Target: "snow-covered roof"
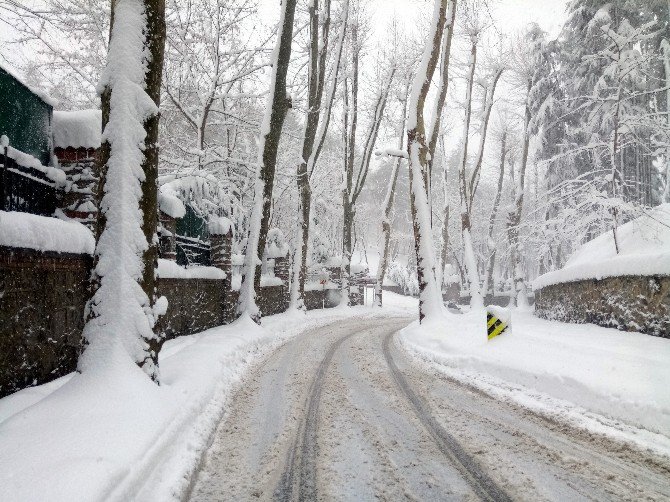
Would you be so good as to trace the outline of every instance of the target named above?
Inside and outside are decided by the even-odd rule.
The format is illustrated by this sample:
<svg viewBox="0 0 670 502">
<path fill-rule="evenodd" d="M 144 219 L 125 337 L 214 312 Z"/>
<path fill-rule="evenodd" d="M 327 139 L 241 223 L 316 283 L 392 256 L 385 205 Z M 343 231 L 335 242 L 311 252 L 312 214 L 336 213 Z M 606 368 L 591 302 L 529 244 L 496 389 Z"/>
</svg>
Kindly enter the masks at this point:
<svg viewBox="0 0 670 502">
<path fill-rule="evenodd" d="M 53 138 L 55 147 L 66 148 L 70 147 L 77 148 L 99 148 L 101 143 L 102 118 L 100 110 L 92 109 L 87 110 L 67 111 L 54 111 L 53 118 Z"/>
<path fill-rule="evenodd" d="M 57 105 L 57 101 L 48 95 L 47 93 L 40 89 L 26 83 L 24 79 L 13 69 L 7 65 L 0 62 L 0 68 L 13 77 L 17 81 L 48 105 L 53 107 Z"/>
<path fill-rule="evenodd" d="M 665 203 L 654 208 L 637 218 L 617 228 L 617 238 L 620 253 L 616 253 L 612 230 L 607 232 L 584 244 L 572 255 L 562 269 L 542 275 L 534 281 L 533 286 L 536 290 L 549 285 L 574 281 L 619 276 L 646 275 L 670 275 L 670 203 Z"/>
</svg>

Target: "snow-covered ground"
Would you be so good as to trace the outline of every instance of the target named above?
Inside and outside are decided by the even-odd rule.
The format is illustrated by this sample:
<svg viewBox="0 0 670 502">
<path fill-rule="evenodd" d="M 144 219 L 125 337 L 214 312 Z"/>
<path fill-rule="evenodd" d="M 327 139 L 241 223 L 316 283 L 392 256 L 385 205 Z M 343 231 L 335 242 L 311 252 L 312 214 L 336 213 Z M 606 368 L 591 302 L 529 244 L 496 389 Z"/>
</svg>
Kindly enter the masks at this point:
<svg viewBox="0 0 670 502">
<path fill-rule="evenodd" d="M 361 307 L 312 311 L 307 314 L 281 314 L 263 319 L 262 329 L 250 322 L 240 322 L 167 342 L 160 358 L 161 387 L 154 385 L 140 369 L 130 361 L 123 367 L 109 365 L 81 374 L 71 374 L 44 385 L 23 390 L 0 400 L 0 500 L 23 501 L 168 500 L 177 499 L 187 485 L 213 430 L 226 410 L 226 403 L 235 385 L 248 368 L 290 337 L 343 317 L 381 315 L 381 310 Z M 390 299 L 387 315 L 407 315 L 407 305 L 401 300 L 395 303 Z"/>
<path fill-rule="evenodd" d="M 230 397 L 244 373 L 287 339 L 343 317 L 416 316 L 418 300 L 385 292 L 383 310 L 361 307 L 312 311 L 307 314 L 282 314 L 265 318 L 261 329 L 247 320 L 167 342 L 161 354 L 161 387 L 157 387 L 130 361 L 124 368 L 111 365 L 81 374 L 72 374 L 45 385 L 27 389 L 0 400 L 0 500 L 175 500 L 185 491 L 218 422 L 227 412 Z M 490 341 L 486 340 L 484 311 L 459 315 L 445 315 L 437 321 L 419 327 L 416 323 L 400 332 L 400 343 L 422 363 L 455 379 L 477 387 L 499 399 L 510 400 L 550 417 L 670 456 L 670 340 L 588 325 L 573 325 L 538 319 L 528 312 L 513 311 L 512 330 Z"/>
<path fill-rule="evenodd" d="M 586 324 L 581 325 L 542 320 L 527 312 L 516 310 L 512 312 L 512 329 L 487 342 L 485 312 L 480 310 L 461 315 L 447 314 L 421 326 L 416 323 L 404 329 L 400 336 L 402 345 L 425 363 L 456 379 L 477 387 L 501 399 L 509 399 L 543 414 L 670 456 L 670 340 Z"/>
</svg>

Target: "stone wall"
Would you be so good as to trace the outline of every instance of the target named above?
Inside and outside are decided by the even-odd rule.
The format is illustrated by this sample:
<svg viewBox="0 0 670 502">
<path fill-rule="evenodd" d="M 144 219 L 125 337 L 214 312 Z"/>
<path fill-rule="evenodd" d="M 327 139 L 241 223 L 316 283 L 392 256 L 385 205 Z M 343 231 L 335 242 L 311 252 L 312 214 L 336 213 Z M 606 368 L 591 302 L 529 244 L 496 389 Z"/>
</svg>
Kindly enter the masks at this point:
<svg viewBox="0 0 670 502">
<path fill-rule="evenodd" d="M 88 282 L 92 261 L 90 256 L 37 251 L 16 248 L 0 247 L 0 397 L 30 386 L 45 383 L 75 370 L 82 347 L 82 332 L 84 321 L 84 310 L 88 295 Z M 160 320 L 160 329 L 170 338 L 191 334 L 231 322 L 236 318 L 237 291 L 231 291 L 229 279 L 163 279 L 158 280 L 158 294 L 168 297 L 168 311 Z M 288 306 L 288 292 L 285 286 L 262 287 L 258 302 L 264 316 L 285 311 Z"/>
<path fill-rule="evenodd" d="M 74 370 L 81 347 L 81 335 L 89 274 L 92 262 L 90 256 L 40 252 L 24 249 L 0 247 L 0 397 L 25 387 L 52 380 Z"/>
<path fill-rule="evenodd" d="M 578 323 L 591 323 L 607 327 L 612 327 L 625 331 L 638 331 L 652 335 L 670 338 L 670 277 L 666 276 L 643 277 L 639 276 L 610 277 L 602 280 L 586 280 L 547 286 L 535 292 L 536 300 L 535 313 L 540 317 L 547 319 Z"/>
<path fill-rule="evenodd" d="M 226 293 L 225 281 L 218 279 L 168 279 L 164 278 L 158 280 L 158 294 L 164 296 L 168 299 L 168 309 L 165 315 L 159 319 L 161 331 L 165 334 L 168 339 L 191 334 L 230 322 L 226 317 L 225 312 Z"/>
</svg>

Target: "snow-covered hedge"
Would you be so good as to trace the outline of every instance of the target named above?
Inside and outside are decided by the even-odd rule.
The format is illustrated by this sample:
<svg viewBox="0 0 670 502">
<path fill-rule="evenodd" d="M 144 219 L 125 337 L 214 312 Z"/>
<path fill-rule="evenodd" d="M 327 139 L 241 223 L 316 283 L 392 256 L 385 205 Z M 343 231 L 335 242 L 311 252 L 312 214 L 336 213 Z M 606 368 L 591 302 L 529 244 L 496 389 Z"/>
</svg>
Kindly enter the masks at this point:
<svg viewBox="0 0 670 502">
<path fill-rule="evenodd" d="M 582 280 L 622 276 L 645 276 L 656 275 L 665 276 L 670 275 L 670 202 L 658 206 L 639 217 L 617 228 L 617 238 L 620 253 L 616 253 L 613 232 L 609 231 L 586 243 L 573 254 L 562 269 L 545 274 L 537 278 L 533 284 L 535 290 L 551 285 Z"/>
</svg>

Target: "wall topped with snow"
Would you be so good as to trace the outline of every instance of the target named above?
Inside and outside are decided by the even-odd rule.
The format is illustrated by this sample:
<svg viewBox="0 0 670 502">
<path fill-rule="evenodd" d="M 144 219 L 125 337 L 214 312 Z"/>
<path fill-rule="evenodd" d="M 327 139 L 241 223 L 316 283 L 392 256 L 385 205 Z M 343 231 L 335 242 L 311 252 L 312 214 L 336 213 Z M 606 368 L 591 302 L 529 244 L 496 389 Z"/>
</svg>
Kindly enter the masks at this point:
<svg viewBox="0 0 670 502">
<path fill-rule="evenodd" d="M 54 252 L 92 255 L 95 248 L 95 240 L 93 234 L 87 227 L 76 221 L 66 221 L 55 218 L 34 215 L 26 213 L 0 211 L 0 246 L 31 249 L 41 251 L 50 251 Z"/>
<path fill-rule="evenodd" d="M 562 269 L 545 274 L 537 278 L 533 284 L 535 291 L 549 285 L 592 279 L 599 279 L 622 276 L 670 276 L 670 203 L 666 203 L 649 210 L 643 215 L 617 228 L 617 240 L 619 244 L 619 254 L 616 253 L 613 232 L 609 231 L 586 243 L 573 254 Z"/>
<path fill-rule="evenodd" d="M 87 109 L 88 110 L 66 111 L 54 111 L 52 128 L 53 132 L 54 147 L 59 148 L 91 148 L 96 149 L 100 147 L 101 143 L 102 119 L 101 110 Z"/>
</svg>

